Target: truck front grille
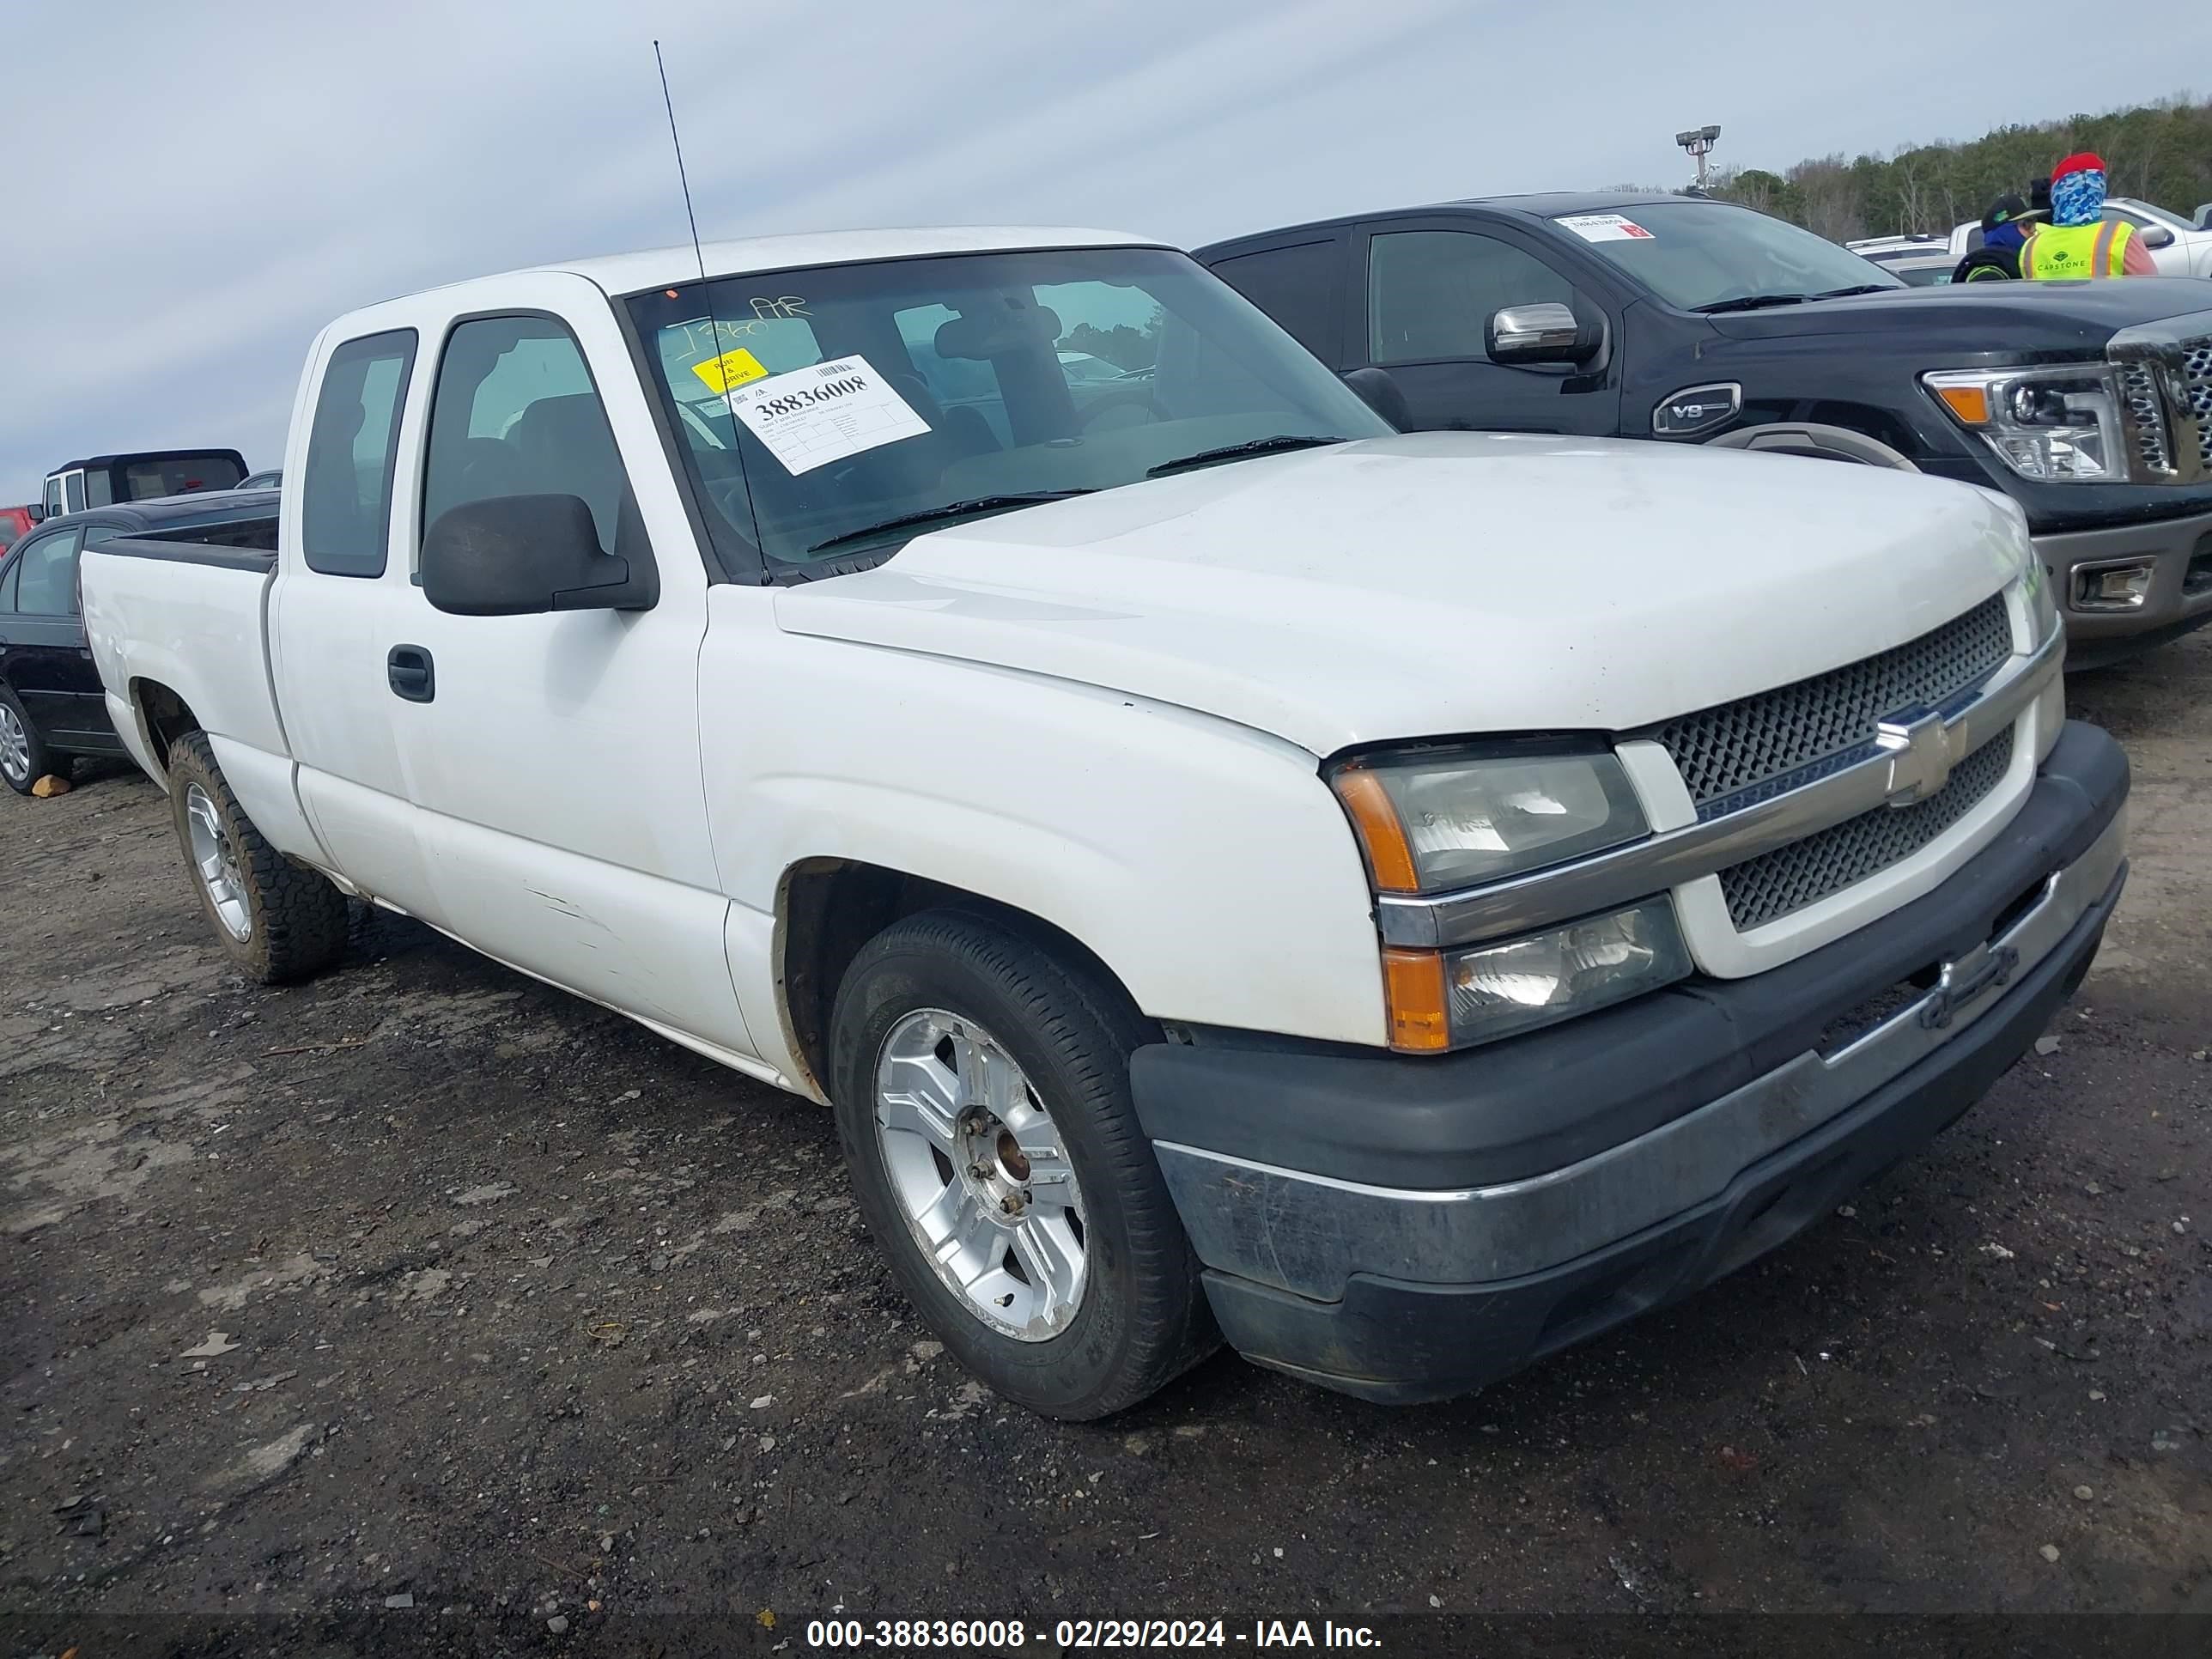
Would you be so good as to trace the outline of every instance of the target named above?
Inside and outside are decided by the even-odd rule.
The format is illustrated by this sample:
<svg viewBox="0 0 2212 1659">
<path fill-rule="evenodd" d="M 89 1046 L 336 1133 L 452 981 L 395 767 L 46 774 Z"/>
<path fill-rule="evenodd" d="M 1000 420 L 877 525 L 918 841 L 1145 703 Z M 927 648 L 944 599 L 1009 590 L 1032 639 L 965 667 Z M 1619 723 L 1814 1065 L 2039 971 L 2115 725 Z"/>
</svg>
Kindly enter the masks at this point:
<svg viewBox="0 0 2212 1659">
<path fill-rule="evenodd" d="M 2189 410 L 2196 423 L 2197 447 L 2201 467 L 2208 473 L 2212 473 L 2212 338 L 2188 343 L 2182 350 L 2183 392 Z"/>
<path fill-rule="evenodd" d="M 1935 841 L 1991 793 L 2003 776 L 2013 757 L 2014 729 L 2008 726 L 1961 762 L 1943 787 L 1927 799 L 1905 807 L 1879 806 L 1814 835 L 1726 869 L 1718 876 L 1730 917 L 1738 932 L 1748 932 L 1809 906 L 1904 860 Z"/>
<path fill-rule="evenodd" d="M 2144 483 L 2193 485 L 2212 480 L 2212 336 L 2169 331 L 2172 325 L 2154 325 L 2120 331 L 2108 347 L 2108 358 L 2117 373 L 2134 479 Z M 2200 316 L 2181 319 L 2185 325 L 2199 325 Z"/>
<path fill-rule="evenodd" d="M 1946 624 L 1890 651 L 1785 687 L 1689 714 L 1637 734 L 1658 743 L 1672 757 L 1704 819 L 1747 805 L 1817 763 L 1874 739 L 1881 720 L 1919 706 L 1934 708 L 1984 681 L 2008 659 L 2013 650 L 2010 621 L 2001 592 Z"/>
<path fill-rule="evenodd" d="M 2121 393 L 2127 409 L 2137 459 L 2145 469 L 2163 475 L 2172 471 L 2162 401 L 2159 393 L 2155 370 L 2145 362 L 2128 362 L 2120 367 Z"/>
</svg>

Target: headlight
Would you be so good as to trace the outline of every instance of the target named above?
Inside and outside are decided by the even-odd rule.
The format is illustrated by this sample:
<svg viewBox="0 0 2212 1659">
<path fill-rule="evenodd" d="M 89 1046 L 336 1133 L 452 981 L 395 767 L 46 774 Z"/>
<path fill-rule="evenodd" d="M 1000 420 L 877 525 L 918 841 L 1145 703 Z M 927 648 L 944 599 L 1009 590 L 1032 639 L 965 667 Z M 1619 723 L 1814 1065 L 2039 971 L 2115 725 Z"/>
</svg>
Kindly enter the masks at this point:
<svg viewBox="0 0 2212 1659">
<path fill-rule="evenodd" d="M 1680 980 L 1692 969 L 1670 900 L 1662 897 L 1540 933 L 1448 952 L 1390 950 L 1384 958 L 1393 1047 L 1408 1052 L 1434 1052 L 1488 1042 L 1608 1006 Z"/>
<path fill-rule="evenodd" d="M 2100 366 L 1930 373 L 1921 377 L 1933 395 L 1958 422 L 1979 434 L 2013 471 L 2026 477 L 2049 482 L 2116 482 L 2129 477 L 2128 448 L 2118 411 L 2119 401 L 2112 373 Z"/>
<path fill-rule="evenodd" d="M 1576 755 L 1483 755 L 1441 750 L 1358 758 L 1336 768 L 1330 779 L 1358 835 L 1376 890 L 1394 894 L 1431 893 L 1516 875 L 1634 840 L 1648 833 L 1648 825 L 1619 761 L 1609 750 Z"/>
</svg>

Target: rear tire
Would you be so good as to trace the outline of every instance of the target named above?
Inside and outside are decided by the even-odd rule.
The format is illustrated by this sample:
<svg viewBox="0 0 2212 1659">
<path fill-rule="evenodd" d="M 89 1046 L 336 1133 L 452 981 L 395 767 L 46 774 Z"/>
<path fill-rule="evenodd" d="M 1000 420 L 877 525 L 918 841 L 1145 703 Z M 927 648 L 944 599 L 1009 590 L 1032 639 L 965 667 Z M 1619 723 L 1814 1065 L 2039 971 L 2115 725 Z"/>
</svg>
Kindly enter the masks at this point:
<svg viewBox="0 0 2212 1659">
<path fill-rule="evenodd" d="M 280 854 L 258 833 L 230 791 L 204 733 L 193 732 L 178 739 L 171 750 L 169 776 L 173 819 L 201 906 L 232 963 L 250 978 L 270 985 L 303 978 L 330 964 L 343 951 L 348 934 L 349 912 L 346 898 L 325 876 Z"/>
<path fill-rule="evenodd" d="M 0 684 L 0 778 L 19 794 L 28 796 L 39 779 L 50 774 L 69 775 L 69 758 L 53 753 L 11 690 Z"/>
<path fill-rule="evenodd" d="M 1218 1345 L 1198 1267 L 1131 1100 L 1127 1059 L 1147 1033 L 1117 989 L 989 916 L 939 909 L 901 921 L 864 947 L 842 981 L 833 1016 L 830 1073 L 838 1129 L 864 1216 L 923 1320 L 969 1371 L 1006 1398 L 1048 1416 L 1076 1421 L 1105 1417 L 1144 1400 Z"/>
</svg>

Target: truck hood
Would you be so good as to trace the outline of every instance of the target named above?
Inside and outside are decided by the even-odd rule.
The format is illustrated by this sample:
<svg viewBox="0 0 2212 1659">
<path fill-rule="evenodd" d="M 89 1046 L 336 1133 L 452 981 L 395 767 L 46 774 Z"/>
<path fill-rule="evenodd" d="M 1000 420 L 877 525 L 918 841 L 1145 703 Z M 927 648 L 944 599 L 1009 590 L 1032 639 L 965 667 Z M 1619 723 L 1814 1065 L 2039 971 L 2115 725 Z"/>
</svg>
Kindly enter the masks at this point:
<svg viewBox="0 0 2212 1659">
<path fill-rule="evenodd" d="M 1709 319 L 1717 331 L 1729 338 L 1762 340 L 1789 337 L 1886 334 L 1908 341 L 1916 331 L 1928 331 L 1954 354 L 1960 341 L 1981 336 L 2008 354 L 2051 350 L 2100 352 L 2112 334 L 2125 327 L 2200 313 L 2201 326 L 2185 325 L 2181 332 L 2212 334 L 2212 287 L 2198 279 L 2142 277 L 2065 283 L 2003 281 L 1904 289 L 1753 311 L 1718 314 Z"/>
<path fill-rule="evenodd" d="M 1201 711 L 1277 735 L 1322 757 L 1357 744 L 1448 734 L 1630 728 L 1793 681 L 1874 653 L 1930 629 L 1989 596 L 2021 568 L 2027 548 L 2017 509 L 1992 492 L 1890 471 L 1692 447 L 1521 435 L 1437 433 L 1372 440 L 1230 464 L 1006 514 L 917 538 L 882 567 L 779 591 L 775 612 L 786 631 L 1047 675 Z"/>
</svg>

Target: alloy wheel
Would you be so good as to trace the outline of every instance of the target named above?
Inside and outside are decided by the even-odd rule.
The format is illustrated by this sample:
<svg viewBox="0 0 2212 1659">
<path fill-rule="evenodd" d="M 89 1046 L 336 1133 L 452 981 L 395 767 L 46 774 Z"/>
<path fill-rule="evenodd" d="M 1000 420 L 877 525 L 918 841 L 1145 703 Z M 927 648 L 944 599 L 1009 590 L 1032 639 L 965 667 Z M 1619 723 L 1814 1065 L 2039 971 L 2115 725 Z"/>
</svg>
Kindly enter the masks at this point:
<svg viewBox="0 0 2212 1659">
<path fill-rule="evenodd" d="M 890 1188 L 916 1243 L 943 1282 L 980 1322 L 998 1333 L 1024 1341 L 1045 1341 L 1064 1331 L 1080 1307 L 1087 1277 L 1082 1194 L 1061 1138 L 1029 1079 L 1000 1043 L 975 1021 L 939 1008 L 908 1012 L 891 1029 L 878 1054 L 874 1120 Z"/>
<path fill-rule="evenodd" d="M 234 939 L 244 942 L 252 937 L 252 917 L 246 882 L 238 866 L 236 854 L 213 801 L 197 781 L 187 785 L 185 802 L 191 863 L 220 923 Z"/>
</svg>

